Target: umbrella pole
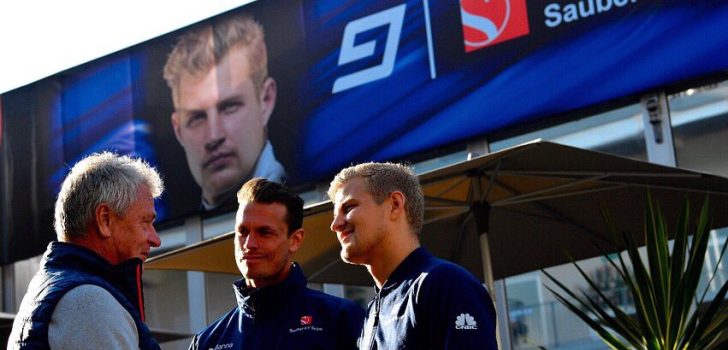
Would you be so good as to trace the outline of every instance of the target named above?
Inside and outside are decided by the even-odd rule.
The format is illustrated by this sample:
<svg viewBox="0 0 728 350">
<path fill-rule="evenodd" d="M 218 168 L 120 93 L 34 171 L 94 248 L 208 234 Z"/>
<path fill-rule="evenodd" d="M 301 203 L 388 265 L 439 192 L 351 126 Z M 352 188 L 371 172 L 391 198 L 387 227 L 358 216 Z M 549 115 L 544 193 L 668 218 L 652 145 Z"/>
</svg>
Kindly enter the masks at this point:
<svg viewBox="0 0 728 350">
<path fill-rule="evenodd" d="M 481 255 L 481 259 L 483 271 L 484 281 L 489 292 L 493 297 L 494 289 L 494 283 L 493 274 L 490 251 L 488 237 L 488 233 L 482 231 L 479 236 L 480 244 Z"/>
<path fill-rule="evenodd" d="M 488 230 L 489 226 L 490 205 L 483 201 L 471 203 L 470 212 L 475 221 L 479 237 L 481 261 L 483 272 L 483 280 L 494 304 L 495 309 L 501 311 L 497 314 L 496 331 L 497 342 L 500 349 L 505 350 L 509 350 L 513 348 L 510 342 L 510 335 L 507 307 L 507 301 L 505 297 L 505 290 L 502 283 L 498 283 L 502 290 L 496 291 L 495 283 L 493 275 L 493 270 Z"/>
<path fill-rule="evenodd" d="M 488 291 L 493 301 L 495 309 L 499 311 L 506 310 L 505 315 L 498 315 L 496 325 L 496 336 L 499 349 L 504 350 L 511 349 L 510 338 L 507 333 L 502 334 L 502 331 L 509 332 L 508 326 L 509 324 L 508 319 L 507 308 L 501 307 L 507 305 L 507 300 L 504 298 L 497 298 L 497 296 L 505 296 L 505 293 L 497 293 L 493 276 L 491 256 L 487 232 L 480 232 L 479 237 L 481 253 L 481 259 L 485 284 Z M 502 323 L 506 328 L 504 329 L 501 328 Z"/>
</svg>

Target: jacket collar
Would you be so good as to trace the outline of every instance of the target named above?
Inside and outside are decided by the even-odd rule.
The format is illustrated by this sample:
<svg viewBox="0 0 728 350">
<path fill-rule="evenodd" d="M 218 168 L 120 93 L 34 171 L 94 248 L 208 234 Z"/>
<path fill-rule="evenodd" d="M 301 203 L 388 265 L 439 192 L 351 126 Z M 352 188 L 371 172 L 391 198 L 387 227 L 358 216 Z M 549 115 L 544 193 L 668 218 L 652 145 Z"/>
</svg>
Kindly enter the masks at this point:
<svg viewBox="0 0 728 350">
<path fill-rule="evenodd" d="M 111 284 L 126 296 L 137 308 L 143 321 L 144 319 L 143 298 L 141 281 L 142 267 L 142 260 L 138 258 L 133 258 L 115 265 L 110 264 L 107 260 L 90 250 L 75 244 L 54 241 L 50 243 L 41 262 L 41 269 L 51 268 L 56 269 L 67 269 L 86 273 L 100 277 Z"/>
<path fill-rule="evenodd" d="M 402 282 L 410 278 L 415 274 L 419 274 L 421 271 L 421 267 L 431 256 L 424 247 L 420 246 L 409 254 L 395 269 L 390 275 L 383 285 L 381 290 L 385 293 L 397 287 Z M 379 292 L 379 289 L 375 287 L 375 291 Z"/>
<path fill-rule="evenodd" d="M 252 317 L 259 315 L 268 315 L 270 311 L 281 307 L 285 307 L 282 301 L 296 289 L 305 288 L 307 282 L 302 270 L 297 263 L 292 263 L 288 276 L 284 280 L 279 283 L 259 288 L 251 288 L 246 286 L 245 278 L 233 283 L 237 302 L 241 311 Z"/>
</svg>

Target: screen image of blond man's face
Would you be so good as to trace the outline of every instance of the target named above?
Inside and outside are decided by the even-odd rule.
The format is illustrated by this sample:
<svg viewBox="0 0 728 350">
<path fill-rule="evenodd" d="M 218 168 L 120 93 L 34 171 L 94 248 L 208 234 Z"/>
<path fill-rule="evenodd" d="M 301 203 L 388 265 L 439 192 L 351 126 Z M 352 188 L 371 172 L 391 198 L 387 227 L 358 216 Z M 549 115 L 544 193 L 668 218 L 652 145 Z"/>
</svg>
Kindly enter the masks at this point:
<svg viewBox="0 0 728 350">
<path fill-rule="evenodd" d="M 207 71 L 199 74 L 183 74 L 178 82 L 177 105 L 172 116 L 172 123 L 176 137 L 184 149 L 189 168 L 195 180 L 201 187 L 204 200 L 213 205 L 224 199 L 227 194 L 237 189 L 242 181 L 250 177 L 267 140 L 266 127 L 269 118 L 275 106 L 276 96 L 276 88 L 275 81 L 267 76 L 258 88 L 252 78 L 252 68 L 249 60 L 248 47 L 241 45 L 234 45 L 222 58 L 219 62 Z"/>
</svg>

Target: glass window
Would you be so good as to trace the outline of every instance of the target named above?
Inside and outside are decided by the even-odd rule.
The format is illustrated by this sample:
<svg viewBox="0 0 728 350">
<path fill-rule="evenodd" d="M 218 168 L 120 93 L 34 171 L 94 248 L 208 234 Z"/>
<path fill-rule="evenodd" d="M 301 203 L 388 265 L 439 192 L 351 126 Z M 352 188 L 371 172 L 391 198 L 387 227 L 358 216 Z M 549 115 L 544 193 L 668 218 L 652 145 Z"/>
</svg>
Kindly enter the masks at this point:
<svg viewBox="0 0 728 350">
<path fill-rule="evenodd" d="M 542 288 L 546 279 L 540 272 L 536 271 L 505 279 L 508 298 L 511 338 L 514 349 L 534 349 L 541 345 L 551 349 L 604 349 L 608 348 L 589 327 L 556 300 L 552 294 Z M 492 152 L 536 139 L 540 139 L 581 148 L 601 151 L 646 161 L 647 155 L 641 107 L 638 103 L 584 118 L 489 143 Z M 616 274 L 601 256 L 579 262 L 588 274 L 604 285 L 607 293 L 612 293 L 615 301 L 629 309 L 631 302 L 624 292 L 624 288 L 616 283 Z M 555 278 L 576 289 L 588 286 L 570 264 L 547 269 Z"/>
<path fill-rule="evenodd" d="M 728 280 L 728 257 L 724 256 L 720 261 L 721 253 L 728 240 L 728 228 L 724 228 L 711 231 L 703 271 L 698 289 L 700 292 L 705 291 L 705 300 L 709 301 L 714 299 L 719 290 Z M 716 270 L 716 264 L 719 262 Z"/>
<path fill-rule="evenodd" d="M 556 299 L 544 286 L 559 289 L 538 271 L 506 278 L 511 338 L 514 350 L 531 350 L 540 347 L 551 349 L 608 349 L 595 332 Z M 610 300 L 620 305 L 627 311 L 634 306 L 632 302 L 626 295 L 625 288 L 617 283 L 617 272 L 613 271 L 602 256 L 580 261 L 579 264 L 590 277 L 605 288 L 601 290 L 610 296 Z M 560 281 L 574 290 L 586 289 L 588 285 L 570 263 L 545 269 Z"/>
<path fill-rule="evenodd" d="M 188 302 L 187 273 L 183 271 L 163 270 L 145 270 L 143 280 L 146 323 L 150 328 L 182 333 L 191 333 L 190 326 Z M 187 338 L 173 341 L 163 343 L 163 349 L 186 349 L 190 342 L 191 338 Z"/>
<path fill-rule="evenodd" d="M 219 273 L 205 273 L 206 280 L 207 316 L 208 323 L 210 323 L 228 312 L 237 305 L 236 299 L 233 286 L 234 282 L 242 278 L 242 276 L 238 275 Z"/>
<path fill-rule="evenodd" d="M 668 96 L 670 112 L 673 129 L 673 135 L 678 166 L 728 177 L 728 159 L 723 153 L 728 147 L 728 82 L 724 81 L 722 83 L 690 89 Z"/>
<path fill-rule="evenodd" d="M 459 150 L 452 153 L 441 156 L 412 164 L 411 166 L 414 172 L 418 175 L 424 173 L 463 161 L 467 159 L 468 154 L 467 150 Z"/>
<path fill-rule="evenodd" d="M 720 83 L 685 90 L 672 95 L 668 96 L 673 132 L 677 163 L 681 167 L 728 177 L 728 159 L 723 154 L 728 147 L 728 80 Z M 714 271 L 720 252 L 728 237 L 728 228 L 712 231 L 699 291 L 707 289 L 706 299 L 711 301 L 718 289 L 728 278 L 728 264 L 724 259 L 720 264 L 717 271 Z"/>
<path fill-rule="evenodd" d="M 641 160 L 647 160 L 647 155 L 644 134 L 644 126 L 641 115 L 641 108 L 639 104 L 633 104 L 627 106 L 584 118 L 512 137 L 490 143 L 490 151 L 496 151 L 536 139 L 540 139 L 581 148 L 601 151 L 620 155 Z"/>
<path fill-rule="evenodd" d="M 38 271 L 42 257 L 42 254 L 34 257 L 16 262 L 12 265 L 8 265 L 8 268 L 12 271 L 11 275 L 14 280 L 14 288 L 8 296 L 12 299 L 14 295 L 14 304 L 15 310 L 5 310 L 3 311 L 16 312 L 27 290 L 29 283 L 36 273 Z M 8 302 L 12 302 L 9 299 Z"/>
</svg>

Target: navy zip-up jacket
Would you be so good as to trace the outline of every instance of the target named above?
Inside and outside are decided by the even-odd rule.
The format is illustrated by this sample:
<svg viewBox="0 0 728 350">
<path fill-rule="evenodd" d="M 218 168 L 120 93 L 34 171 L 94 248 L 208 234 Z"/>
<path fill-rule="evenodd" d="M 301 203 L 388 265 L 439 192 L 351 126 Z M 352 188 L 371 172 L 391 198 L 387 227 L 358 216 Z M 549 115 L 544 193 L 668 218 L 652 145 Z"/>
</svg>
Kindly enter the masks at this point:
<svg viewBox="0 0 728 350">
<path fill-rule="evenodd" d="M 247 288 L 243 279 L 234 283 L 237 306 L 194 337 L 189 349 L 326 349 L 337 350 L 356 349 L 356 341 L 363 323 L 364 310 L 353 302 L 306 288 L 307 282 L 300 267 L 294 263 L 287 278 L 280 283 L 256 289 Z"/>
<path fill-rule="evenodd" d="M 364 350 L 415 349 L 471 349 L 498 350 L 495 331 L 496 317 L 494 306 L 486 290 L 476 278 L 458 265 L 434 257 L 421 247 L 411 253 L 392 273 L 369 305 L 365 326 L 359 341 L 359 348 Z"/>
</svg>

